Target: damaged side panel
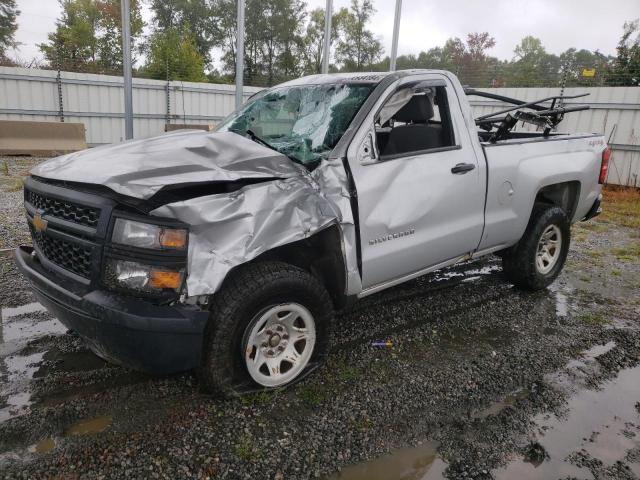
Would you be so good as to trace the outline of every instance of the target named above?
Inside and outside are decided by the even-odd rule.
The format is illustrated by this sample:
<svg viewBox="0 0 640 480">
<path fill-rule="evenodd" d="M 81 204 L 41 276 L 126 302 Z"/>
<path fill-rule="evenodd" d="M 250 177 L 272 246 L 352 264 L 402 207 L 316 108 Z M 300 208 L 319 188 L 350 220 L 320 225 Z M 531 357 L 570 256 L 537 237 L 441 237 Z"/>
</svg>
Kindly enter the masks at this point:
<svg viewBox="0 0 640 480">
<path fill-rule="evenodd" d="M 153 215 L 176 218 L 191 225 L 189 246 L 187 292 L 189 296 L 211 294 L 219 288 L 228 272 L 233 268 L 249 261 L 270 249 L 305 238 L 326 227 L 340 222 L 341 214 L 334 204 L 323 196 L 318 185 L 308 175 L 250 185 L 232 193 L 205 196 L 165 205 L 149 212 Z"/>
<path fill-rule="evenodd" d="M 191 225 L 189 247 L 187 294 L 191 296 L 212 294 L 219 289 L 227 274 L 235 267 L 245 263 L 272 249 L 307 238 L 331 225 L 338 225 L 342 232 L 342 250 L 344 259 L 347 290 L 345 294 L 352 295 L 361 291 L 361 282 L 357 262 L 356 235 L 346 174 L 341 159 L 324 160 L 313 173 L 287 179 L 270 181 L 246 186 L 234 192 L 202 196 L 164 205 L 150 212 L 152 215 L 175 218 Z"/>
<path fill-rule="evenodd" d="M 342 233 L 342 248 L 346 273 L 346 295 L 356 295 L 362 290 L 361 273 L 358 266 L 358 240 L 354 218 L 354 213 L 351 204 L 352 200 L 346 171 L 342 159 L 333 158 L 322 162 L 311 174 L 320 187 L 324 197 L 330 201 L 341 214 L 340 226 Z"/>
</svg>

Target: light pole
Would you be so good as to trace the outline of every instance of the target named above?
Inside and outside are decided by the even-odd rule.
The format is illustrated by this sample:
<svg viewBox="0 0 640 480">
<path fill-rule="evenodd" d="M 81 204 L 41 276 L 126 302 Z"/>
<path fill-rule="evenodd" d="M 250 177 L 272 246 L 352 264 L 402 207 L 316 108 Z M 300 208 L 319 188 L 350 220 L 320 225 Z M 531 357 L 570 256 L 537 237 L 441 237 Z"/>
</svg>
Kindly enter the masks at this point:
<svg viewBox="0 0 640 480">
<path fill-rule="evenodd" d="M 398 44 L 400 21 L 402 5 L 402 0 L 396 0 L 395 10 L 394 25 L 393 30 L 392 47 L 390 61 L 390 71 L 396 71 L 396 63 Z"/>
<path fill-rule="evenodd" d="M 332 17 L 332 0 L 326 0 L 325 15 L 324 47 L 323 50 L 322 68 L 321 71 L 323 74 L 327 74 L 329 65 L 330 53 L 330 49 L 331 41 L 330 41 Z"/>
<path fill-rule="evenodd" d="M 243 100 L 243 81 L 244 59 L 244 43 L 245 21 L 245 0 L 237 0 L 237 28 L 236 51 L 236 74 L 235 83 L 236 87 L 235 106 L 237 111 L 242 106 Z"/>
<path fill-rule="evenodd" d="M 130 0 L 121 0 L 122 37 L 123 61 L 123 76 L 124 98 L 125 139 L 133 139 L 133 122 L 132 99 L 132 73 L 131 50 L 130 10 Z"/>
</svg>

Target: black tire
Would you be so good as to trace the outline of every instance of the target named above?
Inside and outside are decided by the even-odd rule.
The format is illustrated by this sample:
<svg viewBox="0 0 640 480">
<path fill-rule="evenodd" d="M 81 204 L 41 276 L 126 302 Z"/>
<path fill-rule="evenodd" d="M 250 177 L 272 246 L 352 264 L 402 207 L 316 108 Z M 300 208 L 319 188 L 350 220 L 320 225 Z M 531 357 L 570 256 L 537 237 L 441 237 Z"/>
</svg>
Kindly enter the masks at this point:
<svg viewBox="0 0 640 480">
<path fill-rule="evenodd" d="M 271 261 L 245 265 L 230 273 L 221 290 L 214 295 L 210 307 L 210 318 L 205 329 L 202 361 L 198 374 L 203 390 L 212 393 L 224 396 L 258 390 L 269 389 L 254 382 L 249 373 L 242 354 L 245 332 L 255 317 L 269 307 L 289 302 L 295 302 L 305 307 L 313 316 L 316 332 L 316 339 L 311 357 L 306 367 L 288 385 L 295 383 L 324 361 L 328 355 L 330 330 L 333 318 L 333 307 L 329 294 L 317 278 L 297 267 L 281 262 Z"/>
<path fill-rule="evenodd" d="M 536 203 L 534 207 L 529 223 L 524 234 L 517 244 L 503 252 L 502 259 L 503 270 L 508 280 L 517 287 L 528 290 L 541 290 L 553 282 L 562 270 L 568 253 L 570 242 L 570 225 L 567 215 L 562 208 L 546 204 Z M 536 265 L 536 260 L 538 252 L 538 245 L 543 233 L 550 225 L 555 225 L 561 233 L 561 240 L 559 256 L 551 270 L 546 273 L 541 273 Z"/>
</svg>

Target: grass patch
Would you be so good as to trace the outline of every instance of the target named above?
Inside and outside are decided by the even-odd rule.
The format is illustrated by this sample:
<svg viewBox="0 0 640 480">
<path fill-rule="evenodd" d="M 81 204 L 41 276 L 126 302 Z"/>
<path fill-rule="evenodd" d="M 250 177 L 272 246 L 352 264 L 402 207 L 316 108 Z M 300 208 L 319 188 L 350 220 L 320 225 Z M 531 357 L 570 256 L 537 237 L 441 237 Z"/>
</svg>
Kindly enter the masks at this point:
<svg viewBox="0 0 640 480">
<path fill-rule="evenodd" d="M 607 186 L 603 191 L 603 213 L 598 217 L 596 217 L 596 221 L 602 221 L 636 229 L 640 228 L 640 190 L 632 187 Z"/>
<path fill-rule="evenodd" d="M 634 244 L 619 248 L 612 249 L 612 252 L 619 260 L 632 262 L 640 259 L 640 243 Z"/>
<path fill-rule="evenodd" d="M 588 231 L 582 227 L 584 226 L 576 222 L 576 224 L 572 225 L 571 235 L 572 239 L 572 241 L 580 242 L 584 242 L 588 237 Z"/>
<path fill-rule="evenodd" d="M 23 182 L 21 178 L 16 178 L 10 177 L 6 178 L 2 177 L 0 180 L 0 189 L 5 192 L 12 192 L 21 190 L 23 187 Z"/>
<path fill-rule="evenodd" d="M 583 322 L 590 325 L 603 325 L 607 323 L 607 320 L 603 313 L 597 312 L 588 312 L 590 313 L 585 313 L 579 316 L 578 319 Z"/>
<path fill-rule="evenodd" d="M 308 407 L 313 408 L 317 407 L 326 399 L 328 394 L 326 390 L 319 387 L 315 385 L 306 385 L 298 388 L 296 392 L 297 397 Z"/>
<path fill-rule="evenodd" d="M 619 277 L 622 275 L 622 271 L 614 268 L 610 270 L 611 275 Z"/>
<path fill-rule="evenodd" d="M 323 373 L 322 378 L 323 382 L 329 385 L 335 386 L 333 385 L 348 383 L 358 379 L 362 372 L 361 368 L 346 364 L 341 360 L 330 359 Z"/>
<path fill-rule="evenodd" d="M 344 365 L 338 370 L 337 375 L 338 380 L 345 382 L 354 380 L 359 377 L 360 371 L 358 368 L 352 366 Z"/>
<path fill-rule="evenodd" d="M 241 397 L 241 401 L 246 405 L 259 406 L 266 406 L 275 402 L 279 396 L 281 392 L 279 391 L 267 391 L 265 390 L 245 395 Z"/>
<path fill-rule="evenodd" d="M 606 232 L 610 229 L 606 224 L 602 223 L 598 223 L 594 221 L 588 221 L 577 225 L 579 229 L 586 230 L 597 233 L 602 233 Z M 580 230 L 578 233 L 582 233 Z"/>
<path fill-rule="evenodd" d="M 365 419 L 360 420 L 355 423 L 355 428 L 361 432 L 368 431 L 374 428 L 375 425 L 373 421 L 369 418 L 365 418 Z"/>
<path fill-rule="evenodd" d="M 257 458 L 262 454 L 262 450 L 259 446 L 255 444 L 253 438 L 249 435 L 243 435 L 234 446 L 234 454 L 239 458 L 245 461 L 249 461 Z"/>
</svg>

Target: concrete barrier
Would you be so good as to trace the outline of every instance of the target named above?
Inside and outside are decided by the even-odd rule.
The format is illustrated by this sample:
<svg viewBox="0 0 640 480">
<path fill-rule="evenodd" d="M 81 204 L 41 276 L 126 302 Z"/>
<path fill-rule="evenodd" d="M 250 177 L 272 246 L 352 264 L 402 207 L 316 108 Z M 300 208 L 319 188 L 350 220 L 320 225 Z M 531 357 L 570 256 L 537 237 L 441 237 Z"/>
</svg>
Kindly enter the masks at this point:
<svg viewBox="0 0 640 480">
<path fill-rule="evenodd" d="M 187 129 L 195 129 L 209 131 L 213 130 L 216 124 L 165 124 L 165 132 L 169 132 L 178 130 Z"/>
<path fill-rule="evenodd" d="M 0 120 L 0 155 L 22 155 L 49 156 L 86 149 L 85 126 L 81 123 L 69 123 L 38 121 L 22 121 Z"/>
</svg>

